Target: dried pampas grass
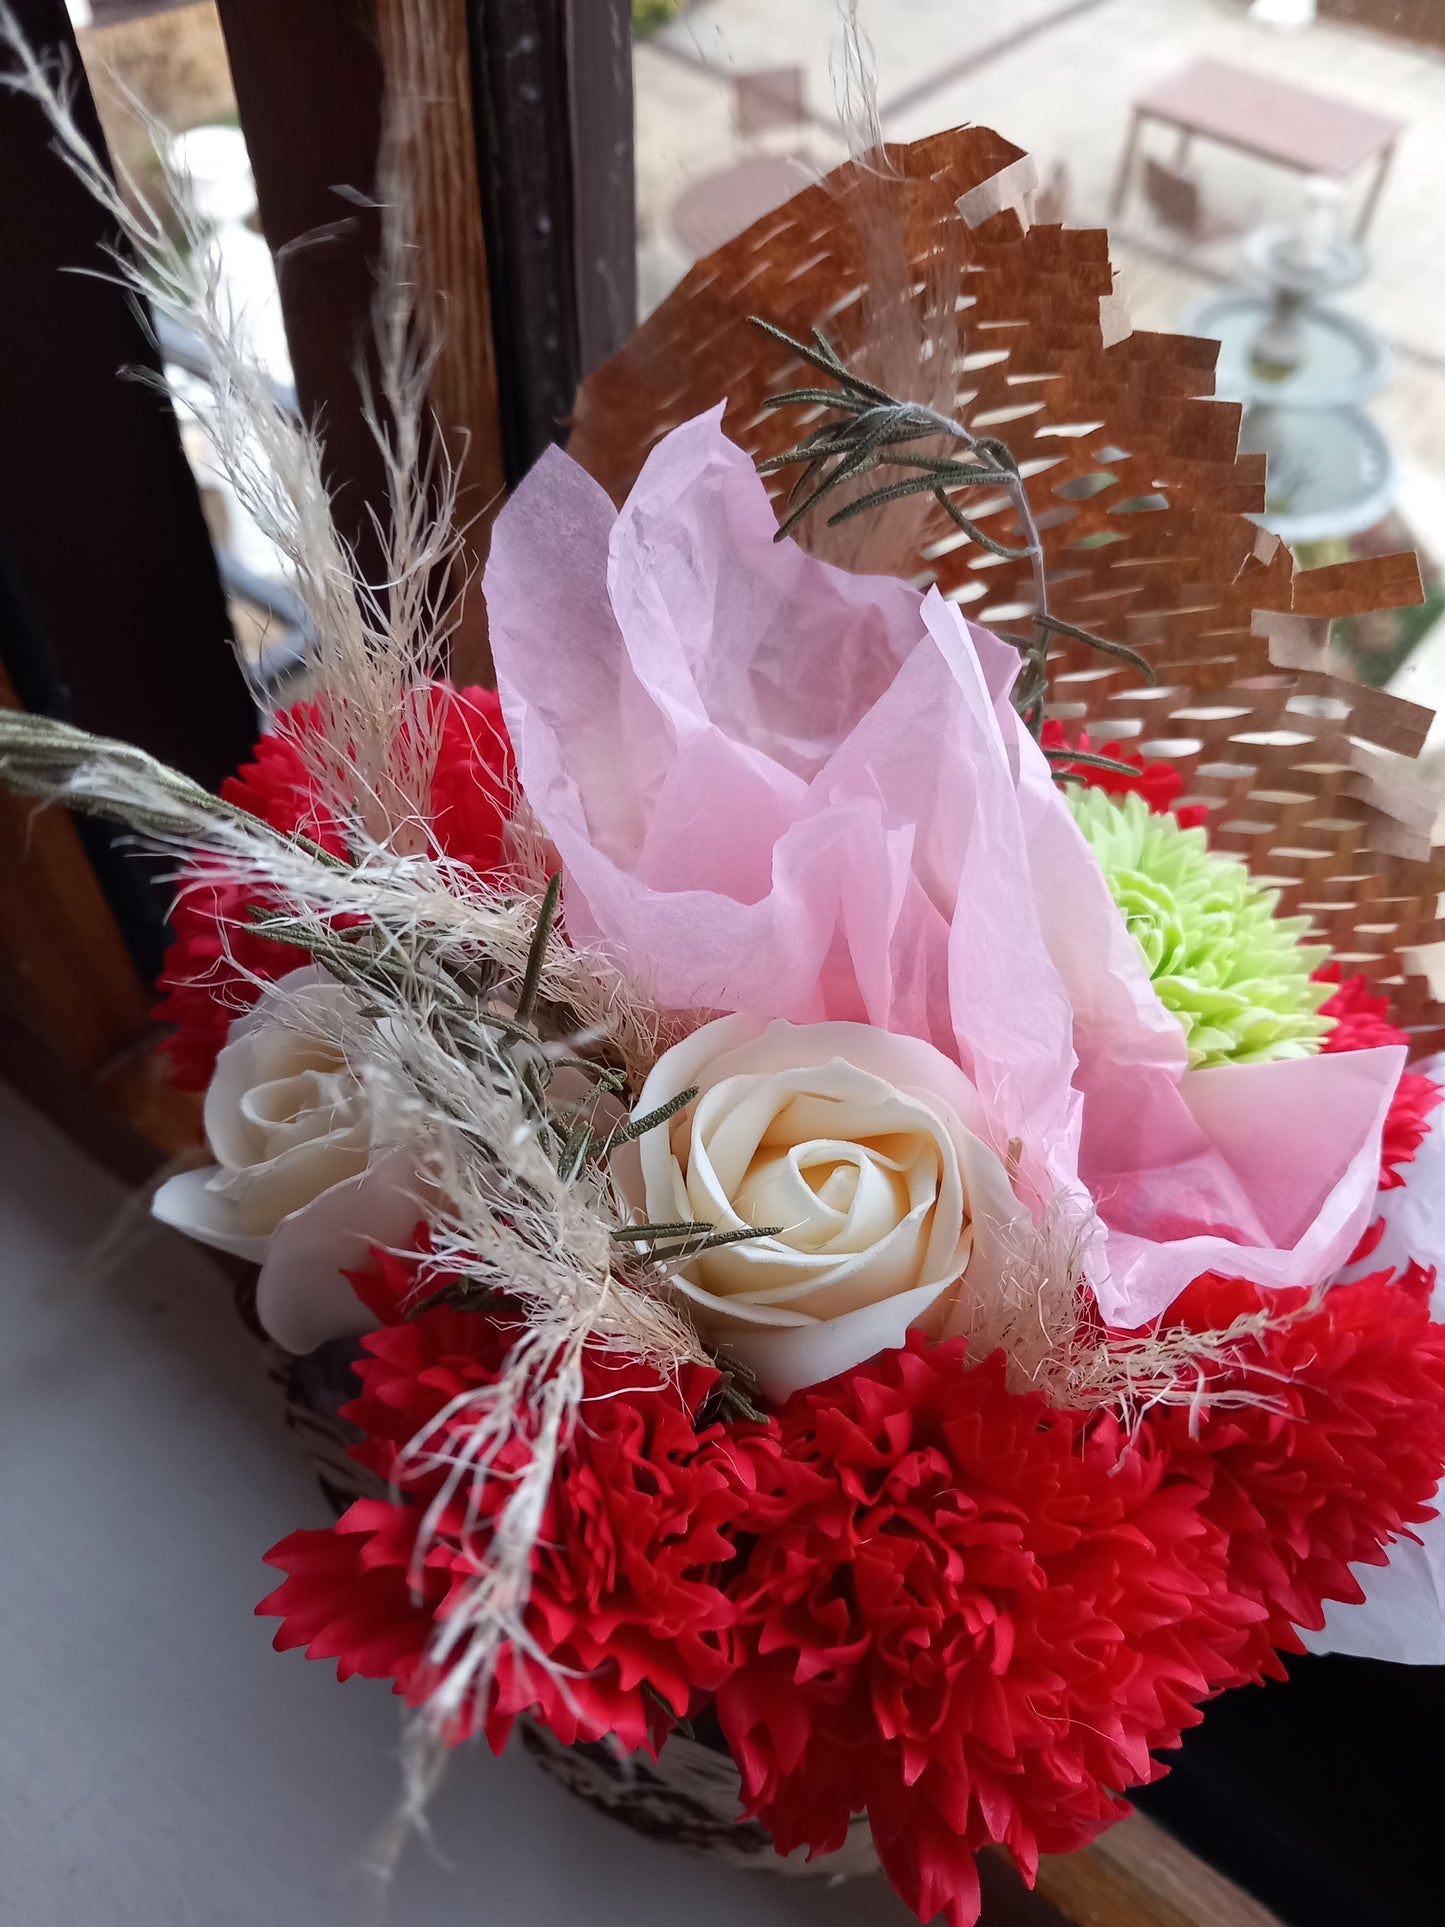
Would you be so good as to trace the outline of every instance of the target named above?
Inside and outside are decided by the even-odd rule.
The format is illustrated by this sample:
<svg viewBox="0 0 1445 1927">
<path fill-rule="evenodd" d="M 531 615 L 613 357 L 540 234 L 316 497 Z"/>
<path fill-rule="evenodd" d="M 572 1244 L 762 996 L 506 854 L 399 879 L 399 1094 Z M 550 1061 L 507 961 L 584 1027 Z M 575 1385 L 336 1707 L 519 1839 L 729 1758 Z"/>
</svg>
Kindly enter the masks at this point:
<svg viewBox="0 0 1445 1927">
<path fill-rule="evenodd" d="M 485 1688 L 503 1642 L 529 1651 L 524 1621 L 533 1549 L 556 1458 L 578 1413 L 583 1349 L 597 1345 L 649 1361 L 662 1377 L 702 1355 L 696 1336 L 669 1296 L 665 1259 L 622 1255 L 614 1234 L 629 1214 L 602 1157 L 570 1149 L 590 1101 L 552 1098 L 554 1071 L 595 1069 L 597 1091 L 644 1076 L 658 1019 L 604 962 L 561 941 L 531 895 L 491 883 L 433 849 L 412 852 L 373 842 L 353 823 L 349 861 L 331 856 L 304 837 L 284 835 L 138 750 L 23 712 L 0 711 L 0 779 L 6 787 L 126 822 L 153 846 L 180 852 L 197 876 L 236 882 L 260 909 L 256 928 L 323 964 L 355 993 L 327 1017 L 325 1038 L 360 1082 L 384 1093 L 388 1136 L 415 1156 L 418 1195 L 427 1197 L 430 1250 L 419 1265 L 418 1302 L 438 1283 L 476 1303 L 502 1292 L 526 1318 L 500 1382 L 469 1397 L 466 1450 L 448 1465 L 448 1492 L 470 1480 L 473 1501 L 511 1437 L 524 1435 L 531 1454 L 527 1476 L 513 1485 L 488 1554 L 457 1610 L 437 1633 L 437 1688 L 421 1714 L 434 1738 L 447 1729 L 457 1708 Z M 315 1036 L 321 1017 L 303 993 L 288 1001 L 285 977 L 268 987 L 276 1021 Z M 424 1460 L 433 1448 L 425 1435 L 411 1449 Z"/>
<path fill-rule="evenodd" d="M 360 1079 L 385 1084 L 394 1128 L 417 1153 L 419 1189 L 437 1198 L 419 1292 L 439 1274 L 462 1293 L 504 1290 L 527 1318 L 501 1383 L 470 1403 L 467 1451 L 448 1470 L 449 1486 L 478 1492 L 510 1437 L 525 1430 L 532 1470 L 511 1488 L 490 1549 L 459 1609 L 437 1633 L 437 1690 L 423 1711 L 419 1759 L 468 1696 L 484 1692 L 503 1641 L 529 1651 L 525 1622 L 531 1561 L 553 1467 L 578 1412 L 582 1349 L 599 1344 L 643 1357 L 663 1375 L 700 1354 L 694 1333 L 665 1295 L 666 1265 L 630 1256 L 623 1268 L 611 1235 L 625 1214 L 601 1160 L 560 1158 L 576 1119 L 548 1101 L 552 1062 L 582 1049 L 609 1054 L 635 1089 L 655 1055 L 657 1013 L 608 965 L 537 931 L 542 881 L 535 861 L 520 887 L 500 890 L 437 851 L 427 825 L 441 716 L 433 681 L 444 670 L 458 577 L 457 480 L 426 406 L 435 342 L 415 313 L 406 116 L 394 117 L 381 166 L 382 251 L 374 313 L 378 376 L 367 414 L 386 472 L 386 504 L 376 518 L 383 580 L 369 583 L 333 521 L 318 438 L 279 403 L 225 301 L 200 228 L 188 218 L 185 176 L 169 168 L 166 185 L 183 224 L 178 243 L 132 180 L 119 187 L 72 114 L 66 70 L 37 56 L 8 7 L 0 6 L 0 39 L 15 63 L 3 80 L 48 116 L 58 153 L 118 229 L 107 273 L 145 305 L 180 318 L 200 336 L 210 362 L 209 395 L 197 412 L 244 509 L 285 557 L 315 634 L 311 673 L 319 727 L 293 733 L 323 814 L 343 826 L 351 860 L 335 860 L 303 836 L 283 836 L 136 749 L 27 715 L 0 714 L 0 776 L 10 788 L 119 820 L 213 880 L 224 876 L 265 907 L 264 933 L 319 958 L 356 989 L 355 1014 L 331 1039 Z M 549 1030 L 528 1037 L 497 1022 L 521 997 L 535 956 L 530 998 L 548 1012 Z M 283 980 L 271 993 L 279 1021 L 314 1028 L 315 1006 L 288 1007 Z M 363 939 L 340 940 L 337 928 L 360 923 Z M 165 130 L 153 128 L 164 166 Z"/>
</svg>

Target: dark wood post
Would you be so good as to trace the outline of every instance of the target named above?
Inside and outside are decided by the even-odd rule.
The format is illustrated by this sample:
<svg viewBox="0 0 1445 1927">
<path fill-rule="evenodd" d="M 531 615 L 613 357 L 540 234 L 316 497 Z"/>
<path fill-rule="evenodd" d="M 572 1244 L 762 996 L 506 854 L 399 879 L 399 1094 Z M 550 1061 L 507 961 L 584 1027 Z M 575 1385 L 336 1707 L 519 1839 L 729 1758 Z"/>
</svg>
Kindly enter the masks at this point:
<svg viewBox="0 0 1445 1927">
<path fill-rule="evenodd" d="M 628 0 L 469 0 L 474 101 L 498 369 L 502 443 L 509 482 L 518 481 L 548 442 L 563 440 L 579 379 L 624 340 L 635 320 L 635 255 L 630 12 Z"/>
<path fill-rule="evenodd" d="M 254 736 L 254 712 L 233 657 L 228 619 L 197 492 L 183 454 L 176 419 L 166 398 L 125 371 L 159 374 L 159 361 L 142 319 L 125 293 L 98 276 L 114 238 L 106 217 L 52 151 L 50 131 L 38 106 L 0 91 L 0 258 L 5 264 L 6 299 L 0 305 L 0 535 L 12 579 L 33 620 L 1 643 L 13 682 L 26 706 L 66 715 L 96 731 L 129 738 L 212 786 L 240 761 Z M 89 139 L 104 148 L 62 0 L 15 0 L 15 13 L 32 46 L 69 53 L 76 117 Z"/>
</svg>

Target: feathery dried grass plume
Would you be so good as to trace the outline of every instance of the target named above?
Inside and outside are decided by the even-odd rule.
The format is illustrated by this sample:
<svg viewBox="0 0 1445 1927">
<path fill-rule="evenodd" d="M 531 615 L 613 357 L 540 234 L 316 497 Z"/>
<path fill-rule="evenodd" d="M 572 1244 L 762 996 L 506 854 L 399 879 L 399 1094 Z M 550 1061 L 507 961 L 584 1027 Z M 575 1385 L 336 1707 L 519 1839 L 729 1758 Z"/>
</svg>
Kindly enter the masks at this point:
<svg viewBox="0 0 1445 1927">
<path fill-rule="evenodd" d="M 510 1490 L 488 1559 L 438 1639 L 438 1692 L 423 1714 L 427 1735 L 441 1733 L 460 1700 L 485 1689 L 503 1641 L 529 1651 L 525 1622 L 531 1561 L 553 1466 L 577 1411 L 583 1348 L 609 1346 L 651 1361 L 661 1375 L 699 1354 L 695 1334 L 666 1298 L 667 1239 L 627 1250 L 614 1237 L 625 1212 L 576 1110 L 550 1101 L 551 1072 L 565 1058 L 591 1073 L 605 1052 L 635 1089 L 655 1054 L 656 1015 L 609 966 L 557 940 L 547 905 L 524 887 L 501 891 L 437 852 L 426 823 L 440 718 L 433 680 L 444 666 L 457 573 L 456 477 L 426 411 L 434 342 L 414 312 L 406 117 L 397 115 L 382 158 L 382 248 L 374 317 L 378 374 L 367 412 L 386 470 L 387 500 L 376 520 L 384 580 L 369 584 L 331 517 L 318 438 L 279 403 L 222 294 L 214 260 L 187 208 L 185 178 L 167 175 L 182 229 L 178 242 L 133 181 L 119 186 L 76 122 L 64 66 L 38 57 L 9 8 L 0 3 L 0 40 L 14 59 L 4 82 L 46 113 L 59 155 L 118 229 L 106 272 L 143 303 L 183 319 L 202 339 L 212 370 L 200 417 L 242 505 L 287 560 L 315 633 L 312 673 L 321 727 L 294 735 L 324 813 L 343 826 L 350 858 L 333 858 L 304 836 L 283 836 L 138 750 L 28 715 L 0 715 L 0 781 L 15 790 L 116 819 L 264 904 L 264 933 L 318 958 L 356 992 L 331 1039 L 358 1075 L 386 1086 L 391 1127 L 415 1152 L 433 1248 L 424 1272 L 444 1274 L 461 1293 L 505 1291 L 528 1319 L 502 1381 L 470 1406 L 467 1445 L 448 1477 L 475 1495 L 519 1426 L 527 1431 L 533 1470 Z M 271 993 L 280 1022 L 289 1019 L 284 980 Z M 316 1011 L 297 1006 L 288 1021 L 313 1029 Z"/>
<path fill-rule="evenodd" d="M 608 1128 L 591 1099 L 554 1100 L 552 1075 L 564 1068 L 604 1093 L 627 1077 L 602 1059 L 608 1032 L 576 1021 L 578 1010 L 622 1007 L 623 987 L 554 935 L 555 888 L 541 909 L 439 855 L 370 844 L 349 862 L 272 828 L 138 750 L 24 712 L 0 712 L 0 784 L 124 822 L 153 843 L 241 883 L 260 906 L 258 928 L 320 961 L 354 993 L 326 1017 L 326 1037 L 359 1080 L 386 1093 L 387 1134 L 415 1156 L 419 1198 L 427 1198 L 431 1251 L 419 1271 L 419 1303 L 439 1276 L 462 1301 L 486 1302 L 499 1292 L 521 1306 L 527 1321 L 500 1382 L 468 1397 L 466 1447 L 448 1465 L 448 1489 L 481 1487 L 512 1435 L 526 1433 L 532 1469 L 511 1488 L 487 1561 L 437 1639 L 438 1689 L 422 1712 L 429 1734 L 444 1731 L 457 1707 L 486 1686 L 503 1641 L 530 1652 L 525 1620 L 531 1561 L 553 1467 L 578 1410 L 583 1348 L 601 1345 L 651 1362 L 661 1377 L 704 1354 L 665 1289 L 669 1266 L 688 1243 L 679 1233 L 618 1241 L 628 1209 L 613 1187 L 605 1152 L 624 1132 Z M 287 1003 L 284 978 L 269 987 L 278 1020 L 316 1034 L 316 1005 Z M 650 1029 L 646 1017 L 628 1006 L 633 1037 Z M 433 1448 L 426 1434 L 411 1449 L 423 1459 Z"/>
<path fill-rule="evenodd" d="M 1203 1330 L 1164 1324 L 1137 1332 L 1113 1332 L 1102 1326 L 1086 1276 L 1086 1255 L 1097 1232 L 1097 1220 L 1061 1194 L 1047 1202 L 1037 1221 L 1020 1221 L 1011 1232 L 996 1290 L 986 1298 L 961 1297 L 962 1330 L 976 1359 L 1002 1350 L 1012 1391 L 1041 1392 L 1055 1408 L 1114 1412 L 1130 1435 L 1145 1415 L 1155 1407 L 1182 1407 L 1197 1413 L 1214 1408 L 1272 1407 L 1277 1399 L 1258 1363 L 1241 1372 L 1251 1339 L 1319 1311 L 1327 1286 L 1287 1311 L 1262 1309 L 1238 1317 L 1226 1327 Z"/>
</svg>

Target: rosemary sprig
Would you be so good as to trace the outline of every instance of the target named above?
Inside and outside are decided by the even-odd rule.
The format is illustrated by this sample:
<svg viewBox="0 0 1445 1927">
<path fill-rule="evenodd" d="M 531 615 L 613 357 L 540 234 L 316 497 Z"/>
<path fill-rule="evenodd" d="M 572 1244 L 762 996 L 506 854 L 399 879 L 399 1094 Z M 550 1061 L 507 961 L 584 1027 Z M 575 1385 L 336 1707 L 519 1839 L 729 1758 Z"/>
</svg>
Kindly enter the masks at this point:
<svg viewBox="0 0 1445 1927">
<path fill-rule="evenodd" d="M 651 1130 L 667 1122 L 699 1095 L 699 1087 L 693 1086 L 685 1089 L 663 1105 L 640 1117 L 631 1118 L 612 1133 L 608 1141 L 608 1149 L 635 1140 Z"/>
<path fill-rule="evenodd" d="M 537 921 L 529 948 L 513 1020 L 519 1025 L 530 1026 L 535 1009 L 545 963 L 546 951 L 556 921 L 560 900 L 562 877 L 560 869 L 550 876 L 539 908 Z"/>
<path fill-rule="evenodd" d="M 468 1288 L 454 1280 L 448 1280 L 445 1284 L 407 1304 L 403 1312 L 404 1322 L 413 1322 L 427 1312 L 442 1306 L 475 1312 L 490 1310 L 503 1301 L 504 1293 L 489 1287 Z"/>
<path fill-rule="evenodd" d="M 649 1223 L 616 1227 L 609 1235 L 616 1243 L 650 1247 L 647 1255 L 662 1261 L 672 1262 L 688 1259 L 709 1251 L 759 1238 L 781 1236 L 784 1228 L 780 1226 L 745 1226 L 729 1231 L 719 1231 L 716 1226 L 705 1221 L 679 1221 L 668 1223 Z"/>
<path fill-rule="evenodd" d="M 1063 620 L 1046 612 L 1035 614 L 1035 621 L 1047 630 L 1066 635 L 1132 666 L 1152 685 L 1157 679 L 1153 667 L 1143 655 L 1126 645 L 1103 637 L 1078 625 Z"/>
<path fill-rule="evenodd" d="M 757 1405 L 748 1388 L 752 1380 L 743 1381 L 736 1367 L 725 1365 L 721 1357 L 717 1361 L 720 1373 L 719 1382 L 698 1412 L 697 1423 L 699 1431 L 718 1421 L 741 1420 L 766 1424 L 768 1415 Z"/>
<path fill-rule="evenodd" d="M 610 1233 L 611 1237 L 618 1242 L 649 1242 L 661 1239 L 668 1239 L 708 1232 L 714 1227 L 699 1221 L 679 1221 L 648 1222 L 640 1224 L 619 1226 Z"/>
<path fill-rule="evenodd" d="M 1043 752 L 1052 764 L 1080 765 L 1126 776 L 1138 776 L 1138 770 L 1123 761 L 1094 752 L 1065 747 L 1046 747 Z M 1061 774 L 1068 776 L 1067 768 Z"/>
<path fill-rule="evenodd" d="M 592 1126 L 588 1120 L 580 1119 L 573 1126 L 564 1143 L 558 1159 L 558 1172 L 565 1183 L 575 1183 L 585 1167 L 592 1146 L 594 1134 Z"/>
<path fill-rule="evenodd" d="M 775 540 L 782 540 L 826 497 L 845 484 L 882 467 L 918 471 L 901 479 L 886 482 L 830 514 L 827 526 L 837 526 L 857 515 L 928 492 L 970 541 L 1007 560 L 1029 560 L 1034 586 L 1033 635 L 1007 637 L 1019 650 L 1025 665 L 1012 693 L 1015 705 L 1036 740 L 1042 733 L 1051 635 L 1066 635 L 1132 666 L 1151 684 L 1157 679 L 1148 660 L 1130 647 L 1055 616 L 1049 609 L 1046 562 L 1039 530 L 1016 459 L 1000 438 L 974 435 L 966 426 L 925 405 L 902 401 L 850 371 L 820 329 L 813 329 L 811 343 L 803 342 L 757 315 L 753 323 L 837 386 L 800 386 L 763 399 L 765 408 L 825 407 L 836 412 L 793 447 L 757 464 L 764 475 L 802 464 Z M 952 492 L 983 487 L 1001 490 L 1011 500 L 1024 546 L 1014 548 L 998 540 L 956 505 Z M 965 458 L 900 451 L 931 437 L 964 443 Z M 1128 772 L 1128 766 L 1077 752 L 1054 752 L 1055 758 Z"/>
<path fill-rule="evenodd" d="M 577 1071 L 590 1077 L 601 1090 L 615 1094 L 626 1088 L 626 1073 L 619 1069 L 592 1060 L 569 1056 L 552 1058 L 554 1071 L 567 1069 Z"/>
<path fill-rule="evenodd" d="M 689 1741 L 696 1741 L 697 1735 L 691 1718 L 678 1715 L 670 1701 L 647 1680 L 643 1679 L 639 1683 L 642 1696 L 659 1710 L 665 1723 L 665 1731 L 677 1733 Z"/>
</svg>

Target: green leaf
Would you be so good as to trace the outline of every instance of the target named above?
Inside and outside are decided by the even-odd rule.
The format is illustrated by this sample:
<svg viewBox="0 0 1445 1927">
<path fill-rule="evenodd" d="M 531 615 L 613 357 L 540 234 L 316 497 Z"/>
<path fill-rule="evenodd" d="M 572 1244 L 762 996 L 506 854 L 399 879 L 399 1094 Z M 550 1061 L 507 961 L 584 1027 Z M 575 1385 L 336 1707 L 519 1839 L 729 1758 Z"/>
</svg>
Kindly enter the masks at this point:
<svg viewBox="0 0 1445 1927">
<path fill-rule="evenodd" d="M 933 492 L 938 484 L 930 473 L 885 486 L 857 499 L 830 517 L 828 525 L 834 526 L 865 511 L 911 495 Z M 985 480 L 995 480 L 990 471 L 975 471 Z M 968 485 L 960 477 L 960 485 Z"/>
<path fill-rule="evenodd" d="M 807 364 L 840 381 L 850 392 L 867 397 L 876 402 L 893 405 L 893 398 L 850 372 L 840 360 L 820 329 L 813 330 L 816 347 L 810 348 L 767 320 L 755 315 L 748 318 L 753 324 L 785 346 Z"/>
<path fill-rule="evenodd" d="M 1134 767 L 1124 762 L 1094 752 L 1075 749 L 1045 747 L 1043 753 L 1052 762 L 1089 767 L 1125 776 L 1137 776 L 1138 772 Z M 1068 770 L 1064 769 L 1058 773 L 1067 778 Z"/>
<path fill-rule="evenodd" d="M 1000 542 L 986 533 L 974 522 L 963 515 L 949 499 L 940 487 L 933 490 L 936 499 L 959 528 L 981 547 L 1005 559 L 1014 560 L 1026 559 L 1029 553 L 1028 548 L 1018 549 L 1012 548 Z"/>
<path fill-rule="evenodd" d="M 975 442 L 976 447 L 986 450 L 1008 472 L 1017 477 L 1020 473 L 1017 462 L 1007 444 L 995 437 L 978 437 Z"/>
<path fill-rule="evenodd" d="M 935 475 L 944 483 L 954 482 L 961 486 L 984 485 L 1005 486 L 1006 480 L 997 470 L 963 462 L 955 457 L 919 455 L 898 455 L 887 458 L 894 465 L 925 470 Z"/>
<path fill-rule="evenodd" d="M 870 448 L 864 448 L 839 463 L 807 498 L 793 509 L 781 524 L 774 537 L 775 542 L 781 542 L 823 496 L 854 476 L 864 472 L 875 464 L 876 456 Z"/>
<path fill-rule="evenodd" d="M 670 1261 L 693 1257 L 713 1250 L 755 1239 L 781 1236 L 784 1230 L 783 1226 L 745 1226 L 725 1233 L 711 1228 L 708 1236 L 692 1241 L 684 1239 L 675 1250 L 658 1252 L 654 1249 L 654 1256 Z"/>
<path fill-rule="evenodd" d="M 784 1230 L 782 1226 L 743 1227 L 724 1232 L 705 1222 L 679 1222 L 617 1227 L 609 1235 L 617 1243 L 652 1244 L 654 1257 L 669 1261 L 757 1238 L 781 1236 Z M 675 1246 L 675 1249 L 659 1251 L 658 1245 Z"/>
<path fill-rule="evenodd" d="M 713 1397 L 723 1418 L 741 1419 L 753 1423 L 764 1424 L 768 1423 L 768 1415 L 755 1404 L 746 1391 L 732 1374 L 727 1374 Z"/>
<path fill-rule="evenodd" d="M 609 1235 L 615 1242 L 647 1242 L 657 1238 L 704 1234 L 716 1228 L 711 1225 L 694 1221 L 675 1221 L 663 1223 L 648 1223 L 617 1227 Z"/>
<path fill-rule="evenodd" d="M 867 405 L 863 398 L 854 398 L 841 389 L 826 389 L 814 387 L 800 387 L 763 398 L 762 406 L 770 409 L 793 405 L 804 406 L 819 405 L 857 410 Z"/>
<path fill-rule="evenodd" d="M 524 1026 L 530 1023 L 538 994 L 544 965 L 547 945 L 551 936 L 559 905 L 562 877 L 559 869 L 550 876 L 539 910 L 537 923 L 529 950 L 521 988 L 514 1013 L 516 1022 Z"/>
<path fill-rule="evenodd" d="M 444 1285 L 407 1306 L 403 1313 L 404 1322 L 412 1322 L 431 1310 L 444 1306 L 470 1311 L 481 1312 L 489 1310 L 502 1299 L 503 1294 L 492 1288 L 464 1284 L 458 1280 L 450 1280 Z"/>
<path fill-rule="evenodd" d="M 1138 670 L 1151 685 L 1157 684 L 1157 674 L 1152 664 L 1141 654 L 1128 646 L 1100 636 L 1088 630 L 1047 613 L 1039 613 L 1033 618 L 1038 625 L 1048 630 L 1066 635 L 1115 658 L 1125 661 Z"/>
<path fill-rule="evenodd" d="M 591 1078 L 601 1090 L 616 1093 L 626 1087 L 626 1073 L 618 1069 L 596 1063 L 591 1060 L 573 1057 L 551 1058 L 553 1072 L 566 1069 L 576 1071 Z"/>
<path fill-rule="evenodd" d="M 640 1117 L 631 1118 L 610 1135 L 607 1147 L 609 1151 L 617 1145 L 633 1141 L 649 1131 L 667 1122 L 683 1109 L 699 1095 L 699 1087 L 693 1086 L 682 1091 L 666 1103 Z"/>
</svg>

